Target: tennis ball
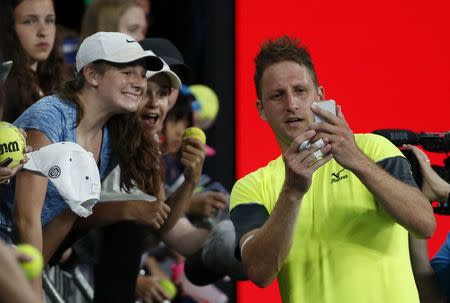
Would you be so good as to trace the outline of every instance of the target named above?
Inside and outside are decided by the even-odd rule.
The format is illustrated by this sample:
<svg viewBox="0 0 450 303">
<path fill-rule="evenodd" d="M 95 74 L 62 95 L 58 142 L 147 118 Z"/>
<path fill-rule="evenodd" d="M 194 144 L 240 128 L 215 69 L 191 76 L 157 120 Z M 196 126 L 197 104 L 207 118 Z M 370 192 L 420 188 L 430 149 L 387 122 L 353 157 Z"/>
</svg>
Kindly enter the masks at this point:
<svg viewBox="0 0 450 303">
<path fill-rule="evenodd" d="M 8 122 L 0 121 L 0 166 L 6 166 L 10 168 L 14 168 L 16 166 L 24 159 L 25 155 L 25 148 L 26 144 L 24 136 L 18 128 Z M 1 165 L 7 162 L 9 157 L 13 160 L 7 165 Z"/>
<path fill-rule="evenodd" d="M 25 274 L 28 279 L 33 279 L 37 277 L 42 272 L 43 266 L 43 258 L 42 254 L 38 249 L 33 246 L 29 244 L 18 244 L 16 247 L 17 251 L 32 258 L 32 261 L 22 262 L 20 264 Z"/>
<path fill-rule="evenodd" d="M 189 88 L 196 99 L 200 103 L 201 107 L 199 113 L 199 117 L 200 123 L 207 120 L 213 120 L 216 118 L 219 108 L 219 102 L 218 97 L 212 89 L 207 86 L 199 84 L 189 86 Z"/>
<path fill-rule="evenodd" d="M 160 286 L 164 289 L 167 295 L 169 300 L 173 300 L 175 298 L 177 291 L 177 289 L 174 283 L 169 279 L 160 279 L 159 282 Z"/>
<path fill-rule="evenodd" d="M 183 140 L 187 138 L 192 138 L 196 139 L 200 141 L 204 144 L 206 143 L 206 136 L 202 129 L 201 129 L 197 127 L 190 127 L 186 129 L 183 135 Z"/>
</svg>

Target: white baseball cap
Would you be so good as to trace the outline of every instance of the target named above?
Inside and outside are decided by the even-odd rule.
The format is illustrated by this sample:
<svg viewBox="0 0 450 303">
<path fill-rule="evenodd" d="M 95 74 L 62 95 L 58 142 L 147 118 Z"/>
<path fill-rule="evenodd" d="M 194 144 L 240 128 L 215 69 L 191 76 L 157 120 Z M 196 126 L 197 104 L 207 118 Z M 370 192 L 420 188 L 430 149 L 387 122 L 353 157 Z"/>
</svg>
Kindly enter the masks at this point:
<svg viewBox="0 0 450 303">
<path fill-rule="evenodd" d="M 147 70 L 146 74 L 146 78 L 148 79 L 158 74 L 162 73 L 166 74 L 169 78 L 171 82 L 172 87 L 175 88 L 179 89 L 181 86 L 181 81 L 177 74 L 172 71 L 171 70 L 168 64 L 163 60 L 163 66 L 161 70 L 157 71 L 155 71 Z"/>
<path fill-rule="evenodd" d="M 100 60 L 115 63 L 130 63 L 141 59 L 145 59 L 145 68 L 148 70 L 157 71 L 163 68 L 163 61 L 151 51 L 145 51 L 138 42 L 128 35 L 117 32 L 97 32 L 83 40 L 76 55 L 76 66 L 77 72 L 81 71 L 83 67 L 90 63 Z"/>
<path fill-rule="evenodd" d="M 27 154 L 28 160 L 24 165 L 23 169 L 42 175 L 49 178 L 73 212 L 82 217 L 86 217 L 92 214 L 92 207 L 99 201 L 101 185 L 99 171 L 95 160 L 92 153 L 88 152 L 79 145 L 72 142 L 61 142 L 45 146 L 37 150 Z"/>
</svg>

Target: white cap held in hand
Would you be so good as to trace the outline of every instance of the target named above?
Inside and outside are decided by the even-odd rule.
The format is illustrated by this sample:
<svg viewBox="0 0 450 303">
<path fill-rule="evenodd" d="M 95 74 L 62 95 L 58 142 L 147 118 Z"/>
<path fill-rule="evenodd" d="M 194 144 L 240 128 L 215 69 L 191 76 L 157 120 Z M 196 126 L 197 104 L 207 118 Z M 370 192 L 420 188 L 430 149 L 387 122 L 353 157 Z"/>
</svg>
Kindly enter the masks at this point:
<svg viewBox="0 0 450 303">
<path fill-rule="evenodd" d="M 92 214 L 92 207 L 99 201 L 100 193 L 100 176 L 97 164 L 92 154 L 84 149 L 78 144 L 71 142 L 61 142 L 42 147 L 40 149 L 27 154 L 28 162 L 24 165 L 23 169 L 49 178 L 73 212 L 82 217 L 86 217 Z"/>
</svg>

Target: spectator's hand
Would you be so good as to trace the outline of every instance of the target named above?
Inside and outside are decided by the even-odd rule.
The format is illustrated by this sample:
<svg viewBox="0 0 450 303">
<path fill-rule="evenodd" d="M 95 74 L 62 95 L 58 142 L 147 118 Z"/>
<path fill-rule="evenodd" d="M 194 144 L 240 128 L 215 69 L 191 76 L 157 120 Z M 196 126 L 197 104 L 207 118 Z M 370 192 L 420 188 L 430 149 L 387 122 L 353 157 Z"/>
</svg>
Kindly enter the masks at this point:
<svg viewBox="0 0 450 303">
<path fill-rule="evenodd" d="M 328 143 L 326 138 L 323 139 L 325 146 L 320 149 L 324 157 L 318 160 L 315 154 L 319 149 L 313 143 L 307 149 L 300 151 L 299 146 L 305 141 L 311 141 L 316 134 L 315 130 L 310 130 L 305 133 L 295 138 L 288 148 L 283 154 L 283 160 L 285 164 L 285 174 L 286 176 L 283 187 L 288 190 L 303 194 L 307 192 L 311 184 L 313 174 L 315 170 L 327 162 L 332 158 L 330 151 L 331 147 Z"/>
<path fill-rule="evenodd" d="M 208 191 L 204 192 L 198 193 L 192 196 L 187 213 L 193 215 L 201 216 L 206 217 L 211 217 L 216 216 L 217 212 L 225 208 L 227 204 L 228 200 L 228 196 L 224 193 L 212 191 Z"/>
<path fill-rule="evenodd" d="M 12 245 L 11 248 L 13 256 L 14 256 L 18 263 L 22 263 L 32 261 L 33 259 L 30 255 L 24 254 L 21 252 L 17 250 L 15 245 Z"/>
<path fill-rule="evenodd" d="M 21 161 L 19 165 L 18 165 L 12 169 L 7 167 L 0 167 L 0 184 L 8 183 L 11 178 L 15 176 L 18 171 L 22 169 L 24 164 L 28 161 L 28 158 L 25 156 L 23 160 Z M 26 146 L 25 151 L 23 152 L 28 153 L 32 151 L 32 150 L 31 146 Z M 21 128 L 20 130 L 26 140 L 27 135 L 25 131 Z"/>
<path fill-rule="evenodd" d="M 17 172 L 19 170 L 23 167 L 23 164 L 21 164 L 12 169 L 7 167 L 0 167 L 0 184 L 8 183 L 9 181 Z"/>
<path fill-rule="evenodd" d="M 326 138 L 331 146 L 331 153 L 333 154 L 333 158 L 341 165 L 346 168 L 351 170 L 352 168 L 368 159 L 361 150 L 360 150 L 355 141 L 354 135 L 347 122 L 342 112 L 341 106 L 337 105 L 336 108 L 336 116 L 326 110 L 315 106 L 311 106 L 311 110 L 322 117 L 324 121 L 319 123 L 315 123 L 309 128 L 316 131 L 317 135 L 313 138 L 312 143 L 320 138 Z"/>
<path fill-rule="evenodd" d="M 191 138 L 185 138 L 183 142 L 181 150 L 181 162 L 185 169 L 184 174 L 186 180 L 191 180 L 197 184 L 200 178 L 202 170 L 205 157 L 205 153 L 204 144 L 199 141 L 199 140 Z"/>
<path fill-rule="evenodd" d="M 139 223 L 143 224 L 148 225 L 158 230 L 165 222 L 168 217 L 170 211 L 170 207 L 162 201 L 157 200 L 152 202 L 144 201 L 131 201 L 132 218 Z"/>
<path fill-rule="evenodd" d="M 152 303 L 156 302 L 161 303 L 168 299 L 168 295 L 159 283 L 159 278 L 152 276 L 145 276 L 139 275 L 137 279 L 136 287 L 135 292 L 135 298 L 140 299 L 145 303 Z"/>
<path fill-rule="evenodd" d="M 447 201 L 448 196 L 450 191 L 450 185 L 444 180 L 433 170 L 431 166 L 430 161 L 425 153 L 421 150 L 415 146 L 411 145 L 404 145 L 403 148 L 409 150 L 413 152 L 419 163 L 422 177 L 422 191 L 429 201 L 438 201 L 443 202 Z"/>
</svg>

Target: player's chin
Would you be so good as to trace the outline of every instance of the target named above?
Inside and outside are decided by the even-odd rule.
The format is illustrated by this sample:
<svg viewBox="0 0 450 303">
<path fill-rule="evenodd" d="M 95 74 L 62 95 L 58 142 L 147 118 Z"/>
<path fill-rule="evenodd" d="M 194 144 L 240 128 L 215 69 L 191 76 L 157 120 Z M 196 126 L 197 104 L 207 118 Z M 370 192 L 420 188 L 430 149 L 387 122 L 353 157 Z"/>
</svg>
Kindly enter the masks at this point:
<svg viewBox="0 0 450 303">
<path fill-rule="evenodd" d="M 298 137 L 304 135 L 306 131 L 305 130 L 304 128 L 299 129 L 286 131 L 286 135 L 285 136 L 289 142 L 295 141 L 294 140 Z"/>
<path fill-rule="evenodd" d="M 286 134 L 282 135 L 278 134 L 279 135 L 276 135 L 278 144 L 279 143 L 281 143 L 287 146 L 291 145 L 291 144 L 294 140 L 297 137 L 293 137 Z"/>
</svg>

